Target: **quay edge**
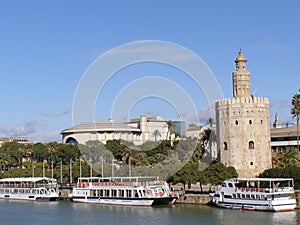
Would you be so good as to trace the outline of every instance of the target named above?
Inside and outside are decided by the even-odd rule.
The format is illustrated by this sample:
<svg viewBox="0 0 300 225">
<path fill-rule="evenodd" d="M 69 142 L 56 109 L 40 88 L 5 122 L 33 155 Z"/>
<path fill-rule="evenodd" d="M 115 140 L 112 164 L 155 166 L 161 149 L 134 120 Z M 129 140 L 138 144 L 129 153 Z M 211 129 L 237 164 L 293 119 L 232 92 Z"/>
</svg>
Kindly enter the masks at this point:
<svg viewBox="0 0 300 225">
<path fill-rule="evenodd" d="M 188 193 L 181 196 L 180 197 L 176 202 L 175 204 L 198 204 L 205 205 L 209 204 L 211 200 L 209 194 L 192 194 Z M 71 195 L 71 190 L 69 189 L 63 189 L 61 190 L 60 191 L 60 200 L 72 200 Z M 296 209 L 300 209 L 300 190 L 295 190 L 295 198 L 297 203 L 296 208 Z"/>
</svg>

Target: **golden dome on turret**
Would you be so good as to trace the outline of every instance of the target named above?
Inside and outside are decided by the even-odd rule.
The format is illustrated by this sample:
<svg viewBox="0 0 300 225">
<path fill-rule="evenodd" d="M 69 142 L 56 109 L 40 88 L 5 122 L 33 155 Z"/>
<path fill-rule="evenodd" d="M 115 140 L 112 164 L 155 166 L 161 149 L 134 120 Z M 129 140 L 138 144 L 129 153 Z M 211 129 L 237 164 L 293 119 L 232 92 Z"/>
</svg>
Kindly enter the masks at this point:
<svg viewBox="0 0 300 225">
<path fill-rule="evenodd" d="M 245 57 L 243 55 L 241 50 L 240 48 L 239 54 L 236 59 L 235 61 L 237 62 L 238 61 L 247 61 Z"/>
</svg>

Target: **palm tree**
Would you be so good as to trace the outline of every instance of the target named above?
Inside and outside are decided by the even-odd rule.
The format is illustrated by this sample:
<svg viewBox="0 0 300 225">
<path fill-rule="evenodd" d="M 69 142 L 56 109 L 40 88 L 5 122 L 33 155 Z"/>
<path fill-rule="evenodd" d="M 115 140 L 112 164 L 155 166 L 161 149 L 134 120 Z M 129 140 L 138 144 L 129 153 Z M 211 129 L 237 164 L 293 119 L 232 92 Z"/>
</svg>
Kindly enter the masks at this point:
<svg viewBox="0 0 300 225">
<path fill-rule="evenodd" d="M 166 138 L 166 140 L 168 140 L 168 136 L 170 141 L 171 141 L 171 135 L 172 129 L 174 126 L 173 122 L 170 120 L 166 122 L 166 126 L 164 126 L 168 128 Z"/>
<path fill-rule="evenodd" d="M 278 159 L 279 161 L 277 165 L 276 166 L 284 169 L 288 167 L 296 166 L 298 164 L 297 155 L 298 157 L 298 153 L 295 148 L 289 147 L 285 149 L 285 151 L 278 153 Z"/>
<path fill-rule="evenodd" d="M 158 129 L 156 129 L 153 133 L 154 138 L 155 136 L 155 143 L 157 141 L 157 137 L 160 136 L 161 136 L 161 135 Z"/>
<path fill-rule="evenodd" d="M 214 120 L 211 116 L 208 120 L 208 124 L 210 125 L 210 128 L 211 130 L 214 123 Z"/>
<path fill-rule="evenodd" d="M 293 107 L 291 109 L 291 114 L 293 115 L 292 117 L 296 119 L 297 129 L 297 148 L 298 152 L 300 151 L 299 146 L 299 122 L 300 106 L 300 90 L 299 88 L 299 93 L 294 94 L 294 95 L 291 102 Z"/>
</svg>

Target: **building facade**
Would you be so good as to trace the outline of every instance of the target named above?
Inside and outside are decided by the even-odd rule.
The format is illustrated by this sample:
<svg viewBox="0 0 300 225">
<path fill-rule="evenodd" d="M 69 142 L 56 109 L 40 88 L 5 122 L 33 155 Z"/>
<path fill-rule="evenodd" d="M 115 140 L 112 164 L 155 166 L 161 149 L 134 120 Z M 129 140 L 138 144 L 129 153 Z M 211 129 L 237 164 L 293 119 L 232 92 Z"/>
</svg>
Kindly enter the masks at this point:
<svg viewBox="0 0 300 225">
<path fill-rule="evenodd" d="M 168 121 L 164 120 L 160 117 L 156 116 L 152 117 L 147 117 L 143 115 L 139 118 L 130 120 L 129 122 L 116 122 L 111 119 L 107 121 L 100 121 L 83 123 L 70 128 L 66 129 L 61 132 L 62 136 L 62 142 L 65 143 L 80 144 L 84 144 L 89 141 L 97 140 L 105 144 L 107 140 L 122 140 L 133 143 L 136 145 L 140 145 L 148 141 L 156 141 L 167 140 L 174 139 L 175 135 L 172 132 L 168 126 Z"/>
<path fill-rule="evenodd" d="M 0 138 L 0 147 L 5 143 L 10 142 L 14 142 L 26 145 L 33 144 L 34 144 L 34 142 L 29 140 L 27 137 L 11 137 L 7 138 Z"/>
<path fill-rule="evenodd" d="M 247 61 L 240 50 L 238 57 L 235 59 L 236 69 L 232 74 L 233 88 L 233 99 L 225 99 L 217 101 L 215 105 L 216 111 L 216 117 L 218 152 L 219 161 L 228 166 L 233 166 L 237 170 L 239 177 L 254 177 L 258 175 L 266 169 L 271 168 L 272 165 L 270 141 L 270 127 L 269 106 L 269 102 L 267 98 L 260 98 L 251 96 L 250 77 L 250 72 L 246 70 Z"/>
<path fill-rule="evenodd" d="M 191 126 L 187 128 L 186 133 L 186 137 L 187 137 L 194 139 L 198 139 L 196 140 L 200 139 L 202 133 L 203 133 L 205 129 L 208 129 L 204 126 L 199 126 L 193 125 L 195 126 Z"/>
</svg>

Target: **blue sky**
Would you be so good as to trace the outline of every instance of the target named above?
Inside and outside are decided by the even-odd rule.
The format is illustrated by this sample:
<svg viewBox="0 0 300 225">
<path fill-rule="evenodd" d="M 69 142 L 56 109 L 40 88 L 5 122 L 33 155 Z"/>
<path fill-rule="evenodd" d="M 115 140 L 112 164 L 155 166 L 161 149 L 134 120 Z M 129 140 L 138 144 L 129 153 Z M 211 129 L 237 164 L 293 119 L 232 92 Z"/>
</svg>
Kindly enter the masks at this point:
<svg viewBox="0 0 300 225">
<path fill-rule="evenodd" d="M 276 111 L 281 120 L 292 122 L 290 114 L 290 98 L 300 87 L 299 57 L 300 49 L 299 11 L 300 5 L 298 1 L 178 1 L 33 1 L 0 1 L 0 56 L 1 96 L 2 102 L 0 122 L 0 136 L 26 136 L 35 141 L 60 141 L 59 131 L 72 126 L 72 109 L 74 97 L 79 83 L 88 67 L 100 56 L 111 49 L 127 43 L 142 40 L 160 40 L 174 43 L 189 49 L 201 57 L 214 74 L 220 84 L 223 94 L 227 98 L 232 97 L 232 86 L 231 73 L 235 69 L 234 60 L 241 47 L 248 62 L 247 67 L 251 72 L 251 89 L 255 96 L 268 97 L 271 105 L 270 114 L 272 122 Z M 132 65 L 116 73 L 107 83 L 99 95 L 95 110 L 95 119 L 107 120 L 111 115 L 111 104 L 122 89 L 140 78 L 150 76 L 160 76 L 173 81 L 187 91 L 199 112 L 200 122 L 204 122 L 207 115 L 205 108 L 208 104 L 204 95 L 183 72 L 165 65 L 146 63 L 141 65 Z M 143 114 L 150 115 L 159 115 L 166 119 L 178 119 L 178 115 L 186 112 L 179 112 L 166 100 L 148 97 L 134 104 L 130 111 L 118 116 L 117 120 L 129 119 Z M 181 115 L 188 123 L 194 122 L 194 118 Z"/>
</svg>

